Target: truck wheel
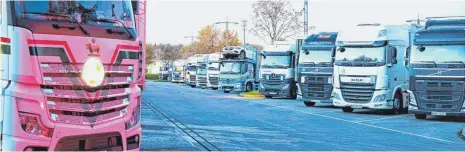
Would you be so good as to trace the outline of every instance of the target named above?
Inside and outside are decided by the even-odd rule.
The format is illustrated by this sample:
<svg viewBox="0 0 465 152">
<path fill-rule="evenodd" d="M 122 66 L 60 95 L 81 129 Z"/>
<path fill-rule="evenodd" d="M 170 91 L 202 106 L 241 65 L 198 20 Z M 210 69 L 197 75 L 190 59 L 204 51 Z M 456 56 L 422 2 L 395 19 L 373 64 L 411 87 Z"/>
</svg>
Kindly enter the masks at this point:
<svg viewBox="0 0 465 152">
<path fill-rule="evenodd" d="M 246 53 L 243 51 L 241 51 L 240 56 L 241 59 L 246 59 Z"/>
<path fill-rule="evenodd" d="M 191 85 L 192 89 L 193 88 L 197 87 L 195 85 Z"/>
<path fill-rule="evenodd" d="M 251 83 L 249 81 L 246 85 L 246 90 L 244 91 L 249 92 L 253 90 L 252 86 L 253 87 Z"/>
<path fill-rule="evenodd" d="M 402 96 L 400 93 L 396 93 L 396 94 L 394 98 L 393 109 L 395 114 L 397 112 L 399 114 L 407 114 L 408 112 L 408 108 L 406 108 L 402 107 L 403 103 Z"/>
<path fill-rule="evenodd" d="M 349 107 L 344 107 L 342 108 L 343 112 L 349 113 L 353 112 L 354 109 Z"/>
<path fill-rule="evenodd" d="M 415 114 L 415 118 L 418 119 L 426 119 L 427 115 L 425 114 Z"/>
<path fill-rule="evenodd" d="M 230 93 L 230 91 L 224 91 L 224 93 Z"/>
<path fill-rule="evenodd" d="M 265 96 L 265 98 L 272 98 L 272 96 Z"/>
<path fill-rule="evenodd" d="M 314 107 L 316 103 L 314 102 L 304 102 L 304 104 L 308 107 Z"/>
<path fill-rule="evenodd" d="M 218 90 L 218 88 L 212 88 L 212 90 Z"/>
</svg>

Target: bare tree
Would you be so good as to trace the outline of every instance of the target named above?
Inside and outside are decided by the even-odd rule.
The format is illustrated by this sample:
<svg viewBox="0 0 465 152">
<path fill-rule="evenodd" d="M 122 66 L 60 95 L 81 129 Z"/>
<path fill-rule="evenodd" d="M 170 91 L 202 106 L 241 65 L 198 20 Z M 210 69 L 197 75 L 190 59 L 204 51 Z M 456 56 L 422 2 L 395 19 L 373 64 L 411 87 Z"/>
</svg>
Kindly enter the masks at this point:
<svg viewBox="0 0 465 152">
<path fill-rule="evenodd" d="M 181 48 L 184 46 L 180 44 L 176 45 L 168 44 L 158 44 L 157 46 L 156 44 L 155 51 L 156 51 L 158 55 L 156 56 L 161 60 L 166 63 L 163 64 L 167 64 L 176 60 L 182 58 Z"/>
<path fill-rule="evenodd" d="M 246 45 L 247 45 L 251 46 L 257 50 L 263 50 L 264 48 L 262 45 L 258 44 L 251 44 L 247 43 Z"/>
<path fill-rule="evenodd" d="M 299 18 L 302 14 L 302 11 L 295 11 L 288 0 L 261 0 L 256 2 L 252 5 L 253 11 L 253 20 L 252 18 L 253 26 L 251 32 L 255 35 L 262 39 L 266 42 L 268 41 L 273 45 L 275 41 L 279 41 L 286 40 L 294 36 L 300 32 L 303 26 Z"/>
</svg>

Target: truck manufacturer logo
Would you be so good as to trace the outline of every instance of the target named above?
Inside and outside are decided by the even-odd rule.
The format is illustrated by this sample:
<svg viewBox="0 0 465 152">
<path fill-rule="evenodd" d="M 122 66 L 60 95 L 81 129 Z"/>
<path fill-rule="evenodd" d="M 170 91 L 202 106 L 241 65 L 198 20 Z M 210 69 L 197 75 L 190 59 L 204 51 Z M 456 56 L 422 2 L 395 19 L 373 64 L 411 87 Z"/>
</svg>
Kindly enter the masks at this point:
<svg viewBox="0 0 465 152">
<path fill-rule="evenodd" d="M 429 76 L 436 75 L 441 75 L 446 72 L 451 71 L 449 70 L 441 70 L 443 71 L 438 71 L 434 73 L 430 74 L 429 75 Z"/>
<path fill-rule="evenodd" d="M 98 56 L 100 55 L 99 51 L 100 53 L 100 49 L 99 44 L 98 46 L 95 42 L 95 39 L 92 38 L 87 45 L 87 48 L 90 52 L 89 56 L 90 55 Z"/>
<path fill-rule="evenodd" d="M 364 80 L 363 79 L 353 78 L 350 80 L 353 82 L 364 82 Z"/>
<path fill-rule="evenodd" d="M 271 75 L 272 78 L 275 78 L 276 76 L 275 72 L 274 74 L 273 72 Z"/>
</svg>

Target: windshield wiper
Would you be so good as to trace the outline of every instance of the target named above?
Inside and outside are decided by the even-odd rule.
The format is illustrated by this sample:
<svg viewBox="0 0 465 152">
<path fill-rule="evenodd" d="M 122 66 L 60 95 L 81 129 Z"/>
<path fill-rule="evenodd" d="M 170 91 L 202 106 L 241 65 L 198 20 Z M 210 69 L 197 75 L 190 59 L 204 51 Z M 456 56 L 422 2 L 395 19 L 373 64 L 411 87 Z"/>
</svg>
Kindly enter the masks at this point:
<svg viewBox="0 0 465 152">
<path fill-rule="evenodd" d="M 64 17 L 65 17 L 69 20 L 68 21 L 76 23 L 84 34 L 86 35 L 90 35 L 84 27 L 78 22 L 77 21 L 76 19 L 69 15 L 59 14 L 55 13 L 43 12 L 23 12 L 21 13 L 29 14 L 33 14 L 47 16 Z"/>
<path fill-rule="evenodd" d="M 134 39 L 135 38 L 129 30 L 124 24 L 121 20 L 112 19 L 104 18 L 96 19 L 98 18 L 93 18 L 89 20 L 100 22 L 111 23 L 115 23 L 117 22 L 121 24 L 129 35 L 131 39 Z M 107 32 L 111 34 L 111 33 L 115 33 L 110 29 L 108 29 Z"/>
</svg>

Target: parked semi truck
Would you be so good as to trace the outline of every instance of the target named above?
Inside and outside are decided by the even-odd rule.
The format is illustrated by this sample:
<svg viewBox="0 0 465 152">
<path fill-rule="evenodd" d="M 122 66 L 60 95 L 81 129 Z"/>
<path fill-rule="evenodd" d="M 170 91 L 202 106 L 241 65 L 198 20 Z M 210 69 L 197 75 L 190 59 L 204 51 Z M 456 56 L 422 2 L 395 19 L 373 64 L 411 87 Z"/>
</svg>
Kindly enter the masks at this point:
<svg viewBox="0 0 465 152">
<path fill-rule="evenodd" d="M 141 133 L 140 121 L 141 101 L 141 90 L 137 85 L 143 77 L 143 57 L 143 41 L 138 34 L 139 26 L 134 21 L 135 16 L 145 13 L 145 1 L 137 1 L 123 0 L 117 1 L 0 1 L 1 14 L 0 21 L 1 65 L 0 77 L 2 87 L 0 109 L 0 118 L 1 150 L 6 151 L 82 151 L 113 150 L 117 151 L 136 150 L 140 149 Z"/>
<path fill-rule="evenodd" d="M 256 57 L 251 56 L 244 59 L 241 56 L 234 53 L 228 53 L 231 51 L 222 52 L 222 58 L 220 61 L 220 86 L 222 90 L 226 93 L 233 91 L 238 92 L 249 92 L 253 90 L 259 82 L 259 64 L 257 64 L 257 58 L 258 53 L 253 47 L 249 46 L 238 46 L 233 48 L 239 50 L 248 50 L 253 51 L 248 54 L 252 54 Z M 227 50 L 228 46 L 226 48 L 222 50 Z"/>
<path fill-rule="evenodd" d="M 159 80 L 169 80 L 170 76 L 170 68 L 171 64 L 169 63 L 165 63 L 161 66 L 160 67 Z"/>
<path fill-rule="evenodd" d="M 202 89 L 206 89 L 207 87 L 207 79 L 208 81 L 207 74 L 207 69 L 208 55 L 203 55 L 199 58 L 200 60 L 200 62 L 198 62 L 198 66 L 196 74 L 196 86 L 202 88 Z"/>
<path fill-rule="evenodd" d="M 465 17 L 432 17 L 427 19 L 424 29 L 417 32 L 414 36 L 414 45 L 407 52 L 408 56 L 406 65 L 409 69 L 410 79 L 409 92 L 409 112 L 415 114 L 416 119 L 426 119 L 427 115 L 444 116 L 465 116 L 465 105 L 464 101 L 465 91 L 464 87 L 465 83 L 465 30 Z"/>
<path fill-rule="evenodd" d="M 260 68 L 260 75 L 259 92 L 267 98 L 278 97 L 286 97 L 295 99 L 296 95 L 296 91 L 295 72 L 295 56 L 298 49 L 297 44 L 286 44 L 281 42 L 281 44 L 273 45 L 266 48 L 260 53 L 261 57 Z"/>
<path fill-rule="evenodd" d="M 183 83 L 184 81 L 184 72 L 185 64 L 186 60 L 178 60 L 173 62 L 173 66 L 172 71 L 173 71 L 171 75 L 171 82 L 176 83 Z"/>
<path fill-rule="evenodd" d="M 213 53 L 208 55 L 207 66 L 207 86 L 208 88 L 212 88 L 213 90 L 217 90 L 219 87 L 219 73 L 220 75 L 219 66 L 220 66 L 219 63 L 221 55 L 220 53 Z"/>
<path fill-rule="evenodd" d="M 338 33 L 336 32 L 320 32 L 320 33 L 309 35 L 304 41 L 298 55 L 298 70 L 297 79 L 298 83 L 297 88 L 297 98 L 299 101 L 303 101 L 306 106 L 313 106 L 317 103 L 332 104 L 331 94 L 333 89 L 333 67 L 335 52 L 336 48 L 335 43 Z"/>
<path fill-rule="evenodd" d="M 408 105 L 403 98 L 403 92 L 408 90 L 408 72 L 401 61 L 403 61 L 406 49 L 410 47 L 411 41 L 410 35 L 418 30 L 418 26 L 408 25 L 392 25 L 370 24 L 360 24 L 349 30 L 341 32 L 338 36 L 336 44 L 337 48 L 335 57 L 334 76 L 333 104 L 338 107 L 342 107 L 343 112 L 351 112 L 355 109 L 360 109 L 364 108 L 394 111 L 401 113 L 406 113 L 408 109 Z"/>
</svg>

